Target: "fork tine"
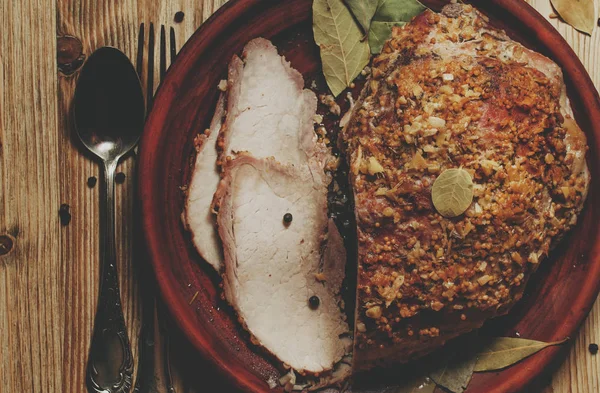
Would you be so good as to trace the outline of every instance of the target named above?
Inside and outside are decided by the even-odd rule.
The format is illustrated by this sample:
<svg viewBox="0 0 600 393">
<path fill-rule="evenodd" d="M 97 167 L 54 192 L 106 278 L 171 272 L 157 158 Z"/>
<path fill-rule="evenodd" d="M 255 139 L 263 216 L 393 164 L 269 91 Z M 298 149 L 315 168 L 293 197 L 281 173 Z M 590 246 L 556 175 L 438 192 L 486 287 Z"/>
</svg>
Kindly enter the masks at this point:
<svg viewBox="0 0 600 393">
<path fill-rule="evenodd" d="M 161 24 L 160 41 L 160 81 L 162 81 L 166 73 L 167 66 L 166 61 L 166 43 L 165 26 Z"/>
<path fill-rule="evenodd" d="M 152 107 L 153 102 L 154 88 L 154 49 L 155 43 L 154 28 L 153 23 L 150 23 L 149 32 L 148 49 L 148 53 L 147 82 L 147 88 L 146 92 L 147 98 L 147 112 L 149 113 Z"/>
<path fill-rule="evenodd" d="M 143 59 L 144 41 L 144 23 L 141 23 L 140 26 L 138 36 L 137 54 L 136 63 L 136 69 L 139 79 L 142 80 Z"/>
<path fill-rule="evenodd" d="M 176 56 L 177 50 L 175 38 L 175 32 L 173 27 L 171 27 L 170 30 L 170 62 L 172 65 L 174 61 Z"/>
</svg>

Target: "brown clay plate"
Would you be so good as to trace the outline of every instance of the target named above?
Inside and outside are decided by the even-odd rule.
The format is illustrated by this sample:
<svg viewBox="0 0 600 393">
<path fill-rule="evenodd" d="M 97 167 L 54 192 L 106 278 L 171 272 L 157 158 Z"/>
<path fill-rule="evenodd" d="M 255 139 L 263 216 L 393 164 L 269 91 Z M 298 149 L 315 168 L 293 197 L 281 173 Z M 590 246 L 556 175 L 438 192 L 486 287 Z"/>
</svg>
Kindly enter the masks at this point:
<svg viewBox="0 0 600 393">
<path fill-rule="evenodd" d="M 217 83 L 226 76 L 227 63 L 250 39 L 261 36 L 272 40 L 295 68 L 304 74 L 307 81 L 319 80 L 320 62 L 312 37 L 311 16 L 311 0 L 231 0 L 210 18 L 189 40 L 174 63 L 159 90 L 142 139 L 139 175 L 144 228 L 148 249 L 163 298 L 182 331 L 201 354 L 210 360 L 242 390 L 249 392 L 269 392 L 265 379 L 278 373 L 273 362 L 249 343 L 229 307 L 219 297 L 219 276 L 204 263 L 195 251 L 180 219 L 184 201 L 182 189 L 188 182 L 191 162 L 194 158 L 193 137 L 208 126 L 218 97 Z M 493 24 L 506 30 L 512 38 L 548 56 L 562 67 L 577 120 L 587 135 L 589 146 L 588 161 L 592 176 L 592 184 L 584 212 L 577 226 L 545 262 L 528 285 L 525 297 L 507 316 L 490 321 L 485 325 L 486 334 L 521 337 L 547 341 L 554 341 L 573 336 L 591 308 L 600 288 L 600 185 L 600 98 L 583 66 L 568 45 L 550 24 L 522 0 L 475 0 L 470 2 L 490 17 Z M 467 393 L 499 393 L 523 391 L 545 371 L 550 372 L 562 358 L 568 346 L 549 348 L 512 367 L 500 372 L 475 374 L 468 388 Z M 438 11 L 446 2 L 439 0 L 425 0 L 424 4 Z M 384 391 L 374 386 L 375 391 Z"/>
</svg>

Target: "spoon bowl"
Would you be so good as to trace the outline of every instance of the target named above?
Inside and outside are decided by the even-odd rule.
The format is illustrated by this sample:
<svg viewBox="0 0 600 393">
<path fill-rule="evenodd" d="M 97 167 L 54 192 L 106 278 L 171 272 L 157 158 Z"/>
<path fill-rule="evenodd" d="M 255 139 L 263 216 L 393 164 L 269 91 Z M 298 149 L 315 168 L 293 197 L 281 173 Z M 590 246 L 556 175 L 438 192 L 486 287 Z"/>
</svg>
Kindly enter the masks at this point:
<svg viewBox="0 0 600 393">
<path fill-rule="evenodd" d="M 110 47 L 104 47 L 97 50 L 89 57 L 82 70 L 77 83 L 73 110 L 75 128 L 80 139 L 86 148 L 103 160 L 111 160 L 118 159 L 133 148 L 137 144 L 143 129 L 145 117 L 145 108 L 142 89 L 137 73 L 127 56 L 117 49 Z"/>
<path fill-rule="evenodd" d="M 105 47 L 95 51 L 83 66 L 76 88 L 73 108 L 74 122 L 78 137 L 87 148 L 102 160 L 104 168 L 104 206 L 100 246 L 101 274 L 100 291 L 87 367 L 87 384 L 89 392 L 102 393 L 128 393 L 132 385 L 133 359 L 124 319 L 120 296 L 116 256 L 115 221 L 115 172 L 119 160 L 136 145 L 143 130 L 145 110 L 142 88 L 137 74 L 129 59 L 121 52 L 115 48 Z"/>
</svg>

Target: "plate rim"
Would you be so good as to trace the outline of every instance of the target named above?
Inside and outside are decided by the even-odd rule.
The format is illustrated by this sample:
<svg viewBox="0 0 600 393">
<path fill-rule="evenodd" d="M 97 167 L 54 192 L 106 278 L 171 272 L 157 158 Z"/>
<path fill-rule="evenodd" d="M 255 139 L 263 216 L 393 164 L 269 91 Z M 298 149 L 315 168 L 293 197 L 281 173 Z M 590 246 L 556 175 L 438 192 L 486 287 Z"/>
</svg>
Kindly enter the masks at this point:
<svg viewBox="0 0 600 393">
<path fill-rule="evenodd" d="M 203 356 L 214 364 L 226 376 L 231 377 L 235 385 L 242 390 L 255 393 L 261 393 L 265 390 L 259 385 L 257 376 L 250 380 L 235 377 L 236 371 L 219 354 L 216 347 L 205 333 L 199 331 L 186 303 L 163 277 L 168 267 L 166 250 L 161 249 L 160 237 L 152 228 L 161 223 L 153 213 L 157 205 L 156 198 L 151 191 L 155 189 L 156 173 L 161 164 L 154 160 L 154 151 L 160 148 L 158 136 L 166 123 L 168 111 L 156 108 L 168 108 L 171 102 L 169 96 L 177 86 L 177 77 L 186 74 L 189 60 L 195 58 L 194 51 L 210 45 L 211 39 L 221 34 L 236 21 L 237 16 L 258 5 L 262 0 L 229 0 L 207 19 L 192 35 L 184 45 L 159 88 L 154 101 L 153 110 L 149 113 L 141 141 L 138 169 L 138 185 L 140 192 L 143 231 L 150 262 L 153 268 L 161 295 L 175 321 L 186 337 Z M 600 96 L 581 61 L 566 41 L 554 27 L 530 5 L 520 0 L 486 0 L 515 16 L 516 22 L 524 24 L 548 50 L 554 60 L 560 58 L 561 69 L 578 89 L 584 116 L 590 120 L 591 130 L 594 136 L 596 151 L 600 151 Z M 528 367 L 511 368 L 515 372 L 500 384 L 489 388 L 489 393 L 503 393 L 517 391 L 538 378 L 564 348 L 554 347 L 540 352 L 526 361 Z M 600 290 L 600 280 L 588 279 L 583 284 L 575 305 L 579 306 L 572 316 L 557 328 L 557 333 L 565 337 L 578 331 L 593 305 Z M 600 231 L 596 236 L 588 257 L 590 264 L 589 277 L 600 277 Z M 475 5 L 479 0 L 469 1 Z M 234 18 L 228 18 L 228 14 L 233 14 Z M 592 86 L 585 89 L 579 86 Z"/>
</svg>

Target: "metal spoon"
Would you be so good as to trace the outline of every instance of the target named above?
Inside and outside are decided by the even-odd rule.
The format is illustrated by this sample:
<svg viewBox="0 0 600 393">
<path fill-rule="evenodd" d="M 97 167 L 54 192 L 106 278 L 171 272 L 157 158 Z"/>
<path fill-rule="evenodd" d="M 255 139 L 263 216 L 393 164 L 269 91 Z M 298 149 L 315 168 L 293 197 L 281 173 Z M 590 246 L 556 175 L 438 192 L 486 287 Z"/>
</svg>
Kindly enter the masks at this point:
<svg viewBox="0 0 600 393">
<path fill-rule="evenodd" d="M 75 93 L 73 112 L 75 127 L 80 140 L 88 150 L 100 158 L 104 164 L 105 192 L 104 226 L 100 243 L 100 253 L 102 268 L 99 296 L 94 328 L 87 369 L 87 384 L 89 392 L 114 393 L 128 393 L 132 384 L 133 360 L 121 304 L 116 259 L 115 226 L 115 183 L 114 178 L 117 165 L 120 159 L 135 146 L 143 130 L 145 112 L 142 88 L 137 74 L 129 59 L 120 51 L 114 48 L 105 47 L 97 50 L 91 55 L 81 70 Z"/>
</svg>

